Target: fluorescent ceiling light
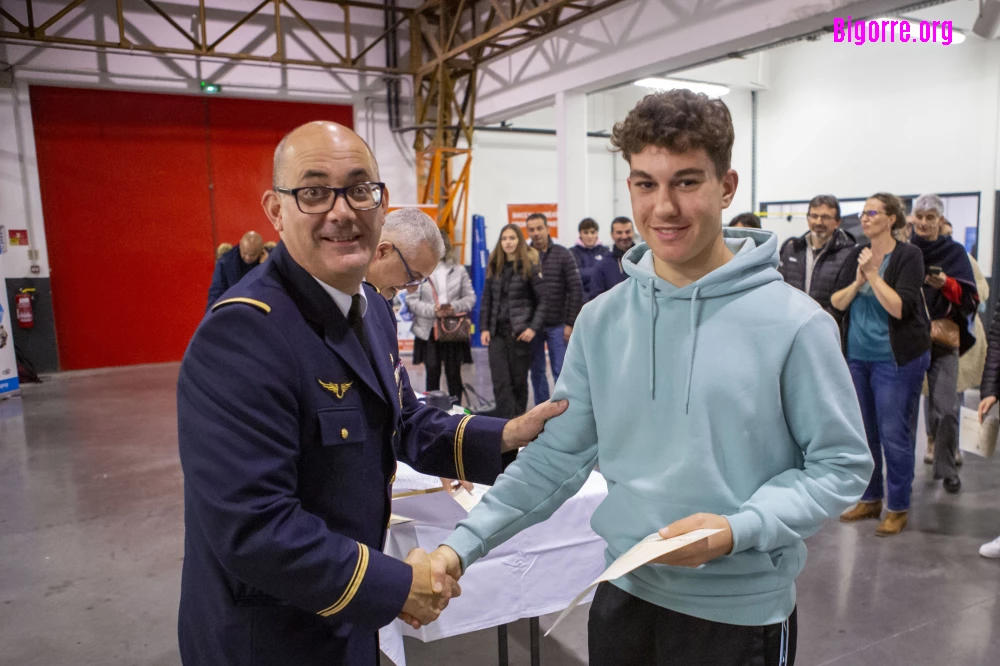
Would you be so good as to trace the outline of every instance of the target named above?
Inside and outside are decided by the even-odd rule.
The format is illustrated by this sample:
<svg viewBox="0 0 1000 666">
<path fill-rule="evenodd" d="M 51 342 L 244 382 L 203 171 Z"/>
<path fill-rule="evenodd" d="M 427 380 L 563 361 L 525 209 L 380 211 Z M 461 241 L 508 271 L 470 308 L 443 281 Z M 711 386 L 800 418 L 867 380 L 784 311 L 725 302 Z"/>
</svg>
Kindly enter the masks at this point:
<svg viewBox="0 0 1000 666">
<path fill-rule="evenodd" d="M 952 37 L 952 44 L 959 44 L 963 43 L 966 39 L 965 34 L 954 29 Z"/>
<path fill-rule="evenodd" d="M 634 85 L 647 88 L 663 91 L 678 89 L 687 89 L 697 93 L 704 93 L 711 97 L 720 97 L 729 93 L 730 89 L 726 86 L 701 82 L 697 82 L 673 79 L 655 77 L 653 78 L 646 78 L 636 81 Z"/>
</svg>

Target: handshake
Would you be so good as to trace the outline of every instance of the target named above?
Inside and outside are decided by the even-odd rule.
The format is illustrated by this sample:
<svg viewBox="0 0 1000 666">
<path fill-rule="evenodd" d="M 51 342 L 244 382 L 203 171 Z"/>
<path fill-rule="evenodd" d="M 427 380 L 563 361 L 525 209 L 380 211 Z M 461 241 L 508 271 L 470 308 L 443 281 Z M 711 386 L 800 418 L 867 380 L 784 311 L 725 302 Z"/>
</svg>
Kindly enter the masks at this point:
<svg viewBox="0 0 1000 666">
<path fill-rule="evenodd" d="M 418 548 L 411 551 L 404 561 L 413 568 L 413 574 L 410 591 L 399 618 L 411 625 L 415 630 L 437 620 L 452 598 L 460 596 L 461 590 L 458 581 L 462 574 L 461 563 L 457 554 L 448 546 L 441 546 L 430 554 Z"/>
</svg>

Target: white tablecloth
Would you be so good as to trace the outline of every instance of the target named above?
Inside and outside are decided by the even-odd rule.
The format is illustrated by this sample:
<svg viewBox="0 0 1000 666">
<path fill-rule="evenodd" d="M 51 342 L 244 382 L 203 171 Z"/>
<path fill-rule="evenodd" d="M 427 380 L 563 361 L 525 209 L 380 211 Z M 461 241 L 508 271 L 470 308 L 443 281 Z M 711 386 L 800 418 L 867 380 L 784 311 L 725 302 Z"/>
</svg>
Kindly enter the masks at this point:
<svg viewBox="0 0 1000 666">
<path fill-rule="evenodd" d="M 605 542 L 590 529 L 590 517 L 607 494 L 606 482 L 599 472 L 594 472 L 579 493 L 569 500 L 547 521 L 521 532 L 472 566 L 461 580 L 462 596 L 452 602 L 437 622 L 416 631 L 398 619 L 380 631 L 381 650 L 398 666 L 406 666 L 402 636 L 413 636 L 425 642 L 476 631 L 563 610 L 582 589 L 600 575 L 606 567 L 604 556 Z M 430 552 L 443 542 L 454 529 L 456 516 L 449 511 L 444 520 L 416 521 L 393 526 L 389 532 L 385 553 L 402 560 L 411 549 L 419 547 Z"/>
</svg>

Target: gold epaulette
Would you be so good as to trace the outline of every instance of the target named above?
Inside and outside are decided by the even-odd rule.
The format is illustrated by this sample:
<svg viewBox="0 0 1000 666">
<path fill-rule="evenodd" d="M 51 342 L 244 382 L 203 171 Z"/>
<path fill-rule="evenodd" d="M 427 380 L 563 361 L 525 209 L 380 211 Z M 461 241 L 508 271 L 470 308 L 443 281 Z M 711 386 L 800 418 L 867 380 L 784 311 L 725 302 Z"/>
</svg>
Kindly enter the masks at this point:
<svg viewBox="0 0 1000 666">
<path fill-rule="evenodd" d="M 231 298 L 220 301 L 213 305 L 211 309 L 214 312 L 221 307 L 229 304 L 240 303 L 250 305 L 255 307 L 266 313 L 270 313 L 271 307 L 265 303 L 258 300 L 247 298 L 239 297 L 237 298 Z"/>
</svg>

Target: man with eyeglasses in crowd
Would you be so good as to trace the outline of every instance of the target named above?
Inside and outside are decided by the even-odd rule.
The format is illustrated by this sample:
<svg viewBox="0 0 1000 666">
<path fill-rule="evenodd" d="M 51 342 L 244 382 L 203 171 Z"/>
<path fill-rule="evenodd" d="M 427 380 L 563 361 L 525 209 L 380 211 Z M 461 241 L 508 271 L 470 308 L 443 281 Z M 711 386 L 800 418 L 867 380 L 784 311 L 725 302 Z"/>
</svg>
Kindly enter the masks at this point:
<svg viewBox="0 0 1000 666">
<path fill-rule="evenodd" d="M 436 222 L 424 212 L 416 208 L 402 208 L 386 215 L 380 238 L 366 276 L 366 281 L 377 289 L 386 300 L 392 300 L 398 292 L 413 292 L 433 272 L 445 250 L 441 234 Z"/>
<path fill-rule="evenodd" d="M 786 282 L 811 296 L 828 312 L 838 319 L 840 315 L 831 305 L 831 298 L 841 268 L 856 243 L 855 239 L 840 228 L 841 216 L 839 201 L 833 195 L 820 195 L 813 198 L 809 203 L 807 216 L 809 231 L 802 236 L 789 239 L 782 245 L 778 270 Z"/>
<path fill-rule="evenodd" d="M 263 266 L 226 293 L 200 324 L 186 352 L 178 382 L 178 422 L 180 455 L 185 481 L 185 549 L 178 627 L 181 658 L 186 664 L 271 665 L 379 664 L 378 629 L 399 617 L 417 627 L 433 621 L 459 589 L 441 561 L 416 548 L 401 562 L 383 554 L 397 458 L 428 474 L 492 484 L 501 470 L 501 454 L 525 445 L 539 434 L 546 419 L 565 410 L 565 403 L 543 405 L 515 421 L 454 415 L 418 403 L 399 357 L 394 316 L 390 304 L 362 281 L 381 241 L 388 193 L 371 150 L 354 132 L 333 122 L 313 122 L 291 131 L 275 150 L 273 188 L 263 193 L 262 206 L 282 239 Z M 395 249 L 408 281 L 420 279 L 401 254 Z M 431 265 L 440 253 L 425 247 Z M 413 261 L 425 267 L 419 251 Z"/>
</svg>

